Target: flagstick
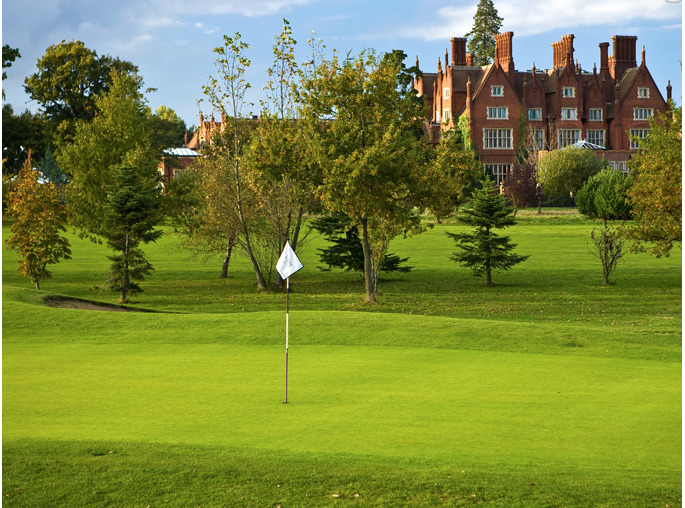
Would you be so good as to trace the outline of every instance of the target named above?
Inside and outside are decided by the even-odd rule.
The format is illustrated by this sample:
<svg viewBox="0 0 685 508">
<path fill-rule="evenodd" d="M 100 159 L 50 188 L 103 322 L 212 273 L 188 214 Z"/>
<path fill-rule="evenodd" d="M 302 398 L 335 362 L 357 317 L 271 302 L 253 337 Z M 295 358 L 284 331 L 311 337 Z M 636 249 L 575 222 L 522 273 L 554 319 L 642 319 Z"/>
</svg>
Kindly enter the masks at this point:
<svg viewBox="0 0 685 508">
<path fill-rule="evenodd" d="M 289 323 L 289 276 L 286 280 L 286 344 L 285 367 L 285 404 L 289 403 L 288 402 L 288 345 Z"/>
</svg>

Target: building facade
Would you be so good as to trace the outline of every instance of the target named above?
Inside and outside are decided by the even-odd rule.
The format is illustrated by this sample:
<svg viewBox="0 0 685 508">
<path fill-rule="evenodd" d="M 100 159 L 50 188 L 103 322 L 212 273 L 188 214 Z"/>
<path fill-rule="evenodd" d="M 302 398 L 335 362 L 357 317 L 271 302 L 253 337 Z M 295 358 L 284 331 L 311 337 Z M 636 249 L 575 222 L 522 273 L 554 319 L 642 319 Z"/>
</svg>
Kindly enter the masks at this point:
<svg viewBox="0 0 685 508">
<path fill-rule="evenodd" d="M 515 70 L 513 55 L 513 32 L 506 32 L 495 36 L 496 48 L 494 62 L 486 66 L 473 66 L 471 55 L 466 54 L 466 38 L 451 38 L 451 56 L 445 50 L 444 61 L 438 59 L 437 73 L 425 73 L 414 82 L 417 93 L 425 96 L 429 107 L 428 130 L 435 143 L 443 131 L 452 128 L 464 114 L 471 132 L 471 139 L 487 173 L 500 183 L 511 167 L 516 147 L 523 142 L 534 151 L 559 149 L 583 140 L 605 148 L 601 153 L 613 168 L 626 170 L 626 163 L 637 148 L 630 136 L 644 137 L 649 129 L 649 119 L 657 111 L 666 111 L 667 104 L 647 68 L 643 46 L 639 66 L 636 57 L 636 36 L 612 36 L 613 52 L 609 56 L 609 42 L 599 43 L 600 67 L 594 66 L 592 72 L 585 71 L 573 57 L 573 35 L 566 35 L 553 45 L 553 69 L 538 70 L 533 62 L 531 69 L 524 72 Z M 671 95 L 670 81 L 667 87 L 667 100 Z"/>
</svg>

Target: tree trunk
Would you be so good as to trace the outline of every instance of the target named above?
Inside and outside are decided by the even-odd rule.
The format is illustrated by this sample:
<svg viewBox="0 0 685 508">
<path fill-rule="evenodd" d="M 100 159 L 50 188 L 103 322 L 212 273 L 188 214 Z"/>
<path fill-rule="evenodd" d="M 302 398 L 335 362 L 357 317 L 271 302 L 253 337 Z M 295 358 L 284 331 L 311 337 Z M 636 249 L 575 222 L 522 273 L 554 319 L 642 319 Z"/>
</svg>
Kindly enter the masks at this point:
<svg viewBox="0 0 685 508">
<path fill-rule="evenodd" d="M 35 283 L 36 290 L 40 290 L 40 284 L 39 280 L 36 280 Z"/>
<path fill-rule="evenodd" d="M 368 220 L 364 218 L 360 221 L 362 228 L 362 244 L 364 256 L 364 266 L 365 286 L 366 292 L 365 301 L 371 303 L 376 303 L 376 280 L 372 264 L 372 255 L 368 231 Z"/>
<path fill-rule="evenodd" d="M 129 248 L 129 238 L 128 233 L 125 238 L 125 246 L 122 253 L 123 255 L 123 280 L 121 286 L 120 303 L 125 303 L 127 300 L 127 291 L 130 283 L 129 274 L 128 262 Z"/>
<path fill-rule="evenodd" d="M 228 239 L 226 253 L 225 258 L 223 262 L 222 267 L 220 278 L 227 278 L 227 273 L 233 246 L 234 248 L 234 242 L 233 237 Z"/>
</svg>

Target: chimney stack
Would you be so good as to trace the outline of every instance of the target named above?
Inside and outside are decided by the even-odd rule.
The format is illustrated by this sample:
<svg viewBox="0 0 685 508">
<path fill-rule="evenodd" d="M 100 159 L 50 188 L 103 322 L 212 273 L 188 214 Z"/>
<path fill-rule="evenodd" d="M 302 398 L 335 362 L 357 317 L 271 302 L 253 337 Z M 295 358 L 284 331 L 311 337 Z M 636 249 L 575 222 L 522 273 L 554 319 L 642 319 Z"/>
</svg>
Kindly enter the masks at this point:
<svg viewBox="0 0 685 508">
<path fill-rule="evenodd" d="M 452 64 L 456 66 L 462 66 L 467 65 L 466 60 L 466 48 L 467 38 L 454 38 L 454 37 L 450 39 L 451 43 L 452 55 Z"/>
<path fill-rule="evenodd" d="M 572 34 L 568 34 L 563 36 L 561 41 L 557 41 L 552 44 L 553 48 L 553 69 L 557 69 L 569 65 L 573 68 L 573 55 L 574 51 L 573 42 L 575 36 Z"/>
<path fill-rule="evenodd" d="M 513 78 L 514 73 L 513 48 L 513 32 L 506 32 L 495 35 L 496 51 L 496 57 L 506 74 Z"/>
<path fill-rule="evenodd" d="M 636 46 L 637 36 L 620 36 L 616 35 L 612 36 L 613 50 L 613 54 L 609 58 L 609 68 L 611 75 L 614 80 L 620 79 L 626 70 L 633 67 L 637 67 L 636 54 Z"/>
</svg>

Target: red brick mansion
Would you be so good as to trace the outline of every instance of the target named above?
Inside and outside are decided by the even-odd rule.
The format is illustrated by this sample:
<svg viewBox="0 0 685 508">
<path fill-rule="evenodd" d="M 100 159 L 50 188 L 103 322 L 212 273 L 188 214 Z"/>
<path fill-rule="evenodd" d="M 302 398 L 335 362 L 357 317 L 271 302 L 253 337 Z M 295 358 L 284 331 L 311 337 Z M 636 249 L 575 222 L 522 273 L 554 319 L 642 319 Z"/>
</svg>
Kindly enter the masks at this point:
<svg viewBox="0 0 685 508">
<path fill-rule="evenodd" d="M 473 66 L 471 55 L 466 53 L 466 38 L 451 38 L 451 58 L 445 50 L 444 63 L 439 59 L 436 73 L 426 73 L 414 83 L 418 92 L 426 96 L 430 108 L 429 129 L 434 140 L 439 138 L 441 130 L 453 127 L 460 116 L 466 115 L 473 142 L 486 171 L 499 182 L 510 168 L 519 139 L 519 119 L 522 114 L 527 123 L 529 143 L 534 149 L 543 150 L 562 148 L 583 140 L 606 149 L 601 152 L 612 167 L 626 171 L 626 163 L 637 148 L 628 135 L 644 137 L 649 127 L 648 119 L 658 110 L 665 111 L 667 106 L 646 65 L 644 46 L 639 66 L 636 59 L 636 36 L 613 36 L 613 53 L 609 55 L 609 42 L 600 42 L 600 68 L 587 72 L 573 59 L 573 35 L 565 35 L 562 40 L 553 44 L 553 69 L 539 70 L 517 71 L 514 66 L 512 43 L 514 33 L 506 32 L 494 37 L 497 47 L 494 62 L 486 66 Z M 667 99 L 671 96 L 670 81 L 667 87 Z"/>
</svg>

